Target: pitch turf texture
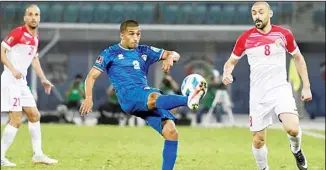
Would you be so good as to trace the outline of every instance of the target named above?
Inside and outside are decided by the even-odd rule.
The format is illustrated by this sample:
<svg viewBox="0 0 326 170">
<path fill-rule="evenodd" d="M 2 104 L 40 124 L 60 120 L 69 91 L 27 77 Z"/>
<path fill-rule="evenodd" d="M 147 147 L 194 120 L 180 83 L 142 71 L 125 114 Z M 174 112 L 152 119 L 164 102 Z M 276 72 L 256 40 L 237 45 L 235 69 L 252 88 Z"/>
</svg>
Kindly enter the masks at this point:
<svg viewBox="0 0 326 170">
<path fill-rule="evenodd" d="M 120 170 L 160 170 L 162 159 L 161 155 L 164 139 L 149 127 L 138 127 L 98 126 L 93 127 L 52 124 L 42 124 L 43 148 L 44 152 L 50 156 L 59 160 L 59 164 L 50 166 L 44 165 L 34 165 L 31 163 L 32 149 L 27 126 L 25 125 L 18 131 L 17 136 L 13 144 L 6 154 L 8 159 L 18 164 L 16 168 L 0 168 L 14 170 L 18 169 L 39 170 Z M 174 170 L 257 170 L 251 149 L 251 134 L 247 128 L 202 128 L 178 127 L 180 140 L 179 145 L 178 156 Z M 296 170 L 295 161 L 289 149 L 289 142 L 287 137 L 282 130 L 271 130 L 267 131 L 267 144 L 269 151 L 269 165 L 272 170 Z M 309 170 L 318 170 L 325 169 L 325 140 L 303 135 L 303 149 L 309 161 Z M 4 126 L 1 129 L 3 132 Z"/>
</svg>

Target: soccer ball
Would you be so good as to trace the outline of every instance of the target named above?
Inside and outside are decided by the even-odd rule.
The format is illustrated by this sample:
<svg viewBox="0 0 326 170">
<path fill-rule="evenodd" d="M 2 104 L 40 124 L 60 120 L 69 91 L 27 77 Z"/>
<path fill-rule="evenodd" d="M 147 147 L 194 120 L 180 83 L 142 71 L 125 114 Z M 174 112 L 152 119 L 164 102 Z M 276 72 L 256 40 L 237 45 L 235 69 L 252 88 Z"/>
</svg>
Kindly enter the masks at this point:
<svg viewBox="0 0 326 170">
<path fill-rule="evenodd" d="M 189 96 L 189 94 L 193 92 L 195 89 L 199 87 L 201 82 L 205 83 L 206 86 L 207 84 L 206 80 L 200 75 L 198 74 L 189 74 L 183 81 L 181 87 L 181 91 L 184 96 Z M 205 91 L 203 97 L 205 96 L 207 92 L 207 88 L 205 88 Z"/>
</svg>

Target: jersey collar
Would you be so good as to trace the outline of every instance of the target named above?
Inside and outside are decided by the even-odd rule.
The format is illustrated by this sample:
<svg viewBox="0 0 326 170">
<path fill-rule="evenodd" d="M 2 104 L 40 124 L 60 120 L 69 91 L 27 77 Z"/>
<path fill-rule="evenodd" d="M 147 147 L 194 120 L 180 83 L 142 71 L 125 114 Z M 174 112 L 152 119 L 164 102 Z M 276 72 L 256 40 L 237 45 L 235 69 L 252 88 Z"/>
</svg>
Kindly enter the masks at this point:
<svg viewBox="0 0 326 170">
<path fill-rule="evenodd" d="M 274 26 L 275 25 L 271 24 L 271 28 L 269 32 L 265 33 L 263 33 L 257 30 L 257 28 L 255 28 L 256 32 L 262 35 L 267 35 L 272 32 Z"/>
<path fill-rule="evenodd" d="M 118 46 L 122 49 L 128 51 L 133 51 L 135 49 L 130 49 L 124 48 L 119 42 Z"/>
<path fill-rule="evenodd" d="M 27 33 L 34 38 L 37 37 L 37 34 L 34 36 L 30 33 L 29 32 L 27 28 L 26 29 L 26 25 L 23 25 L 22 30 L 23 28 L 23 31 Z"/>
</svg>

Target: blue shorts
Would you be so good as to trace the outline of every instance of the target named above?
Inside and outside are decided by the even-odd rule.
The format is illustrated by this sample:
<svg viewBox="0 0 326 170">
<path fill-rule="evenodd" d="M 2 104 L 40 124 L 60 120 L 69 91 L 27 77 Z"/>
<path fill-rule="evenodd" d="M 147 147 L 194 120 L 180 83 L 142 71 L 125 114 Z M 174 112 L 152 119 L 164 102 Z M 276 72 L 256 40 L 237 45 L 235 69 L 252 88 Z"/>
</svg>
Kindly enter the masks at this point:
<svg viewBox="0 0 326 170">
<path fill-rule="evenodd" d="M 148 125 L 149 125 L 162 135 L 162 121 L 165 120 L 173 120 L 177 119 L 175 117 L 170 111 L 161 109 L 155 109 L 154 111 L 150 110 L 148 110 L 147 105 L 148 97 L 151 93 L 156 92 L 162 94 L 162 92 L 158 89 L 154 88 L 151 88 L 147 89 L 136 89 L 130 90 L 120 97 L 118 95 L 119 99 L 120 105 L 124 112 L 128 113 L 135 116 L 140 117 L 145 120 Z"/>
</svg>

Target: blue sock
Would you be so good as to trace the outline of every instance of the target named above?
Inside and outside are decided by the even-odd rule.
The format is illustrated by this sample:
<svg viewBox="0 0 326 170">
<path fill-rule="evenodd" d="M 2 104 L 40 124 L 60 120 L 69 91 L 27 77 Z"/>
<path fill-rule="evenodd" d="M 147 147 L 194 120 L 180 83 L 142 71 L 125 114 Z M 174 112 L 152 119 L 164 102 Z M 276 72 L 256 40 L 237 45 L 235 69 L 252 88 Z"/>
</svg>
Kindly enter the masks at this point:
<svg viewBox="0 0 326 170">
<path fill-rule="evenodd" d="M 177 95 L 161 95 L 157 98 L 156 103 L 156 108 L 159 109 L 170 110 L 177 107 L 182 106 L 187 106 L 188 98 L 187 96 Z"/>
<path fill-rule="evenodd" d="M 175 141 L 165 140 L 163 152 L 163 161 L 162 170 L 173 170 L 177 155 L 178 143 L 178 141 Z"/>
</svg>

